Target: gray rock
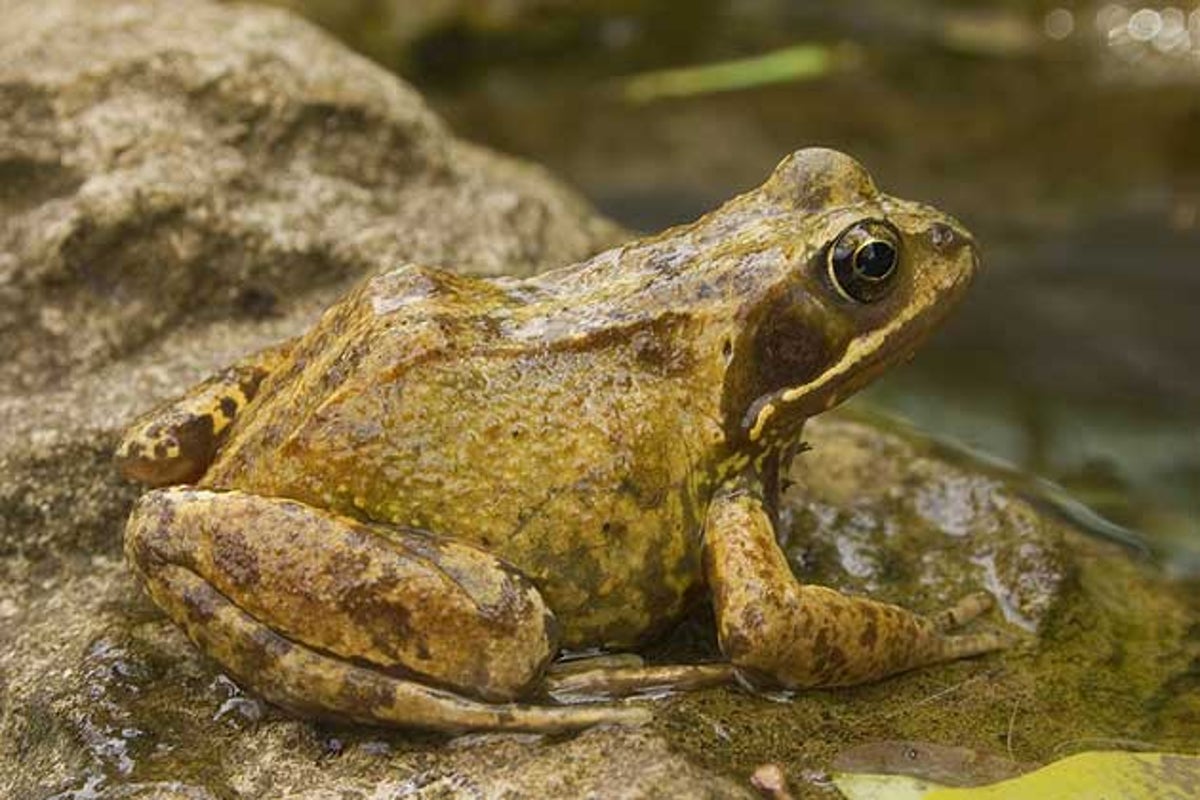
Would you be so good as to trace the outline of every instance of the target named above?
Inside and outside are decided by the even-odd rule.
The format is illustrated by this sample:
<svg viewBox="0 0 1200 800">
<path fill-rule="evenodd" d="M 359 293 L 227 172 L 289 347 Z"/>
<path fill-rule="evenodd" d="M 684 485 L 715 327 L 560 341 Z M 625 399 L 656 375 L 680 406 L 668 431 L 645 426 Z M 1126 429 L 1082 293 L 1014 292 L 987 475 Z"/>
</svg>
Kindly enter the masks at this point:
<svg viewBox="0 0 1200 800">
<path fill-rule="evenodd" d="M 0 327 L 9 350 L 0 374 L 5 384 L 41 387 L 63 374 L 63 368 L 95 367 L 129 353 L 173 327 L 207 320 L 288 312 L 300 294 L 409 259 L 487 273 L 527 271 L 572 260 L 611 240 L 614 229 L 539 171 L 454 140 L 411 88 L 285 13 L 264 9 L 235 12 L 209 3 L 52 2 L 7 2 L 0 42 Z"/>
<path fill-rule="evenodd" d="M 209 3 L 5 2 L 0 33 L 0 339 L 6 357 L 0 361 L 0 553 L 45 552 L 48 544 L 99 545 L 90 531 L 104 530 L 131 497 L 104 465 L 116 431 L 129 417 L 246 350 L 298 332 L 355 277 L 410 260 L 481 273 L 526 273 L 578 259 L 613 241 L 619 230 L 541 170 L 454 139 L 412 89 L 288 14 L 270 9 L 233 10 Z"/>
</svg>

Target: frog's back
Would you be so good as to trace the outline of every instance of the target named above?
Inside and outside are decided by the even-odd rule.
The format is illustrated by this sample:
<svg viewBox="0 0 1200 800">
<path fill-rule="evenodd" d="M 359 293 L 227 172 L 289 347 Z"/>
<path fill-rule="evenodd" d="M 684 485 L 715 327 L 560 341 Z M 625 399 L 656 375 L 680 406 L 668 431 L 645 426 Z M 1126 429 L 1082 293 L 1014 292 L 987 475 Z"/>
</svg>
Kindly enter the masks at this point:
<svg viewBox="0 0 1200 800">
<path fill-rule="evenodd" d="M 408 266 L 371 279 L 332 309 L 297 346 L 290 364 L 265 382 L 260 395 L 240 417 L 203 484 L 291 498 L 357 517 L 408 525 L 476 543 L 516 565 L 539 585 L 563 625 L 566 646 L 629 644 L 678 615 L 699 577 L 699 503 L 704 455 L 681 443 L 721 442 L 721 430 L 703 387 L 714 385 L 686 346 L 694 320 L 676 314 L 600 320 L 593 309 L 591 324 L 555 330 L 561 315 L 537 310 L 559 305 L 552 285 L 474 279 Z"/>
</svg>

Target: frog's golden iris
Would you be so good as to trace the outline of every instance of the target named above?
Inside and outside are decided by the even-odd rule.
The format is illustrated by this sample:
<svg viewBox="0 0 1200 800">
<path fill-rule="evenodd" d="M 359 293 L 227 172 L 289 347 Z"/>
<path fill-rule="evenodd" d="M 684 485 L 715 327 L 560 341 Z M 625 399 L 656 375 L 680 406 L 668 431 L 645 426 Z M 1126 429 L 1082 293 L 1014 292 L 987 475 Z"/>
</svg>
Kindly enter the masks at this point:
<svg viewBox="0 0 1200 800">
<path fill-rule="evenodd" d="M 857 223 L 841 234 L 829 248 L 827 258 L 831 282 L 840 294 L 847 299 L 862 303 L 871 303 L 882 299 L 892 288 L 900 260 L 900 236 L 884 221 L 868 221 Z"/>
<path fill-rule="evenodd" d="M 306 713 L 447 730 L 498 728 L 548 731 L 645 718 L 645 709 L 615 705 L 557 706 L 539 698 L 546 687 L 582 684 L 618 695 L 648 685 L 696 686 L 733 677 L 786 687 L 844 685 L 1002 646 L 1002 636 L 946 634 L 988 606 L 979 595 L 932 619 L 892 606 L 796 583 L 775 540 L 772 514 L 805 419 L 839 402 L 892 364 L 907 358 L 961 296 L 977 265 L 973 241 L 957 222 L 934 209 L 881 194 L 858 163 L 832 150 L 811 149 L 788 156 L 765 184 L 694 222 L 530 279 L 478 279 L 411 263 L 374 276 L 325 313 L 309 333 L 257 355 L 134 423 L 117 455 L 125 474 L 160 488 L 142 498 L 126 527 L 126 553 L 156 602 L 228 671 L 271 700 Z M 598 667 L 569 675 L 548 666 L 560 648 L 629 649 L 658 634 L 704 597 L 712 599 L 724 663 L 709 665 Z"/>
</svg>

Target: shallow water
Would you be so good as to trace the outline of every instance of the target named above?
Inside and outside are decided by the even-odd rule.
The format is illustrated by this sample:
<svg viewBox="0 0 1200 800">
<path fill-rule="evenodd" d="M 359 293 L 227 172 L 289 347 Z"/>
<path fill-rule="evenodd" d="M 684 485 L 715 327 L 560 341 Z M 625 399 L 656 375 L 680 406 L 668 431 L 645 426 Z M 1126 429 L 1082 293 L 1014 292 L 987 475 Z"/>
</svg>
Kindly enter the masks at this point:
<svg viewBox="0 0 1200 800">
<path fill-rule="evenodd" d="M 458 133 L 541 162 L 575 183 L 605 211 L 634 229 L 651 230 L 690 218 L 762 178 L 781 155 L 799 146 L 823 143 L 862 159 L 885 190 L 936 204 L 962 218 L 984 243 L 985 272 L 959 314 L 913 364 L 892 374 L 862 399 L 1062 485 L 1113 522 L 1141 533 L 1173 574 L 1200 575 L 1200 327 L 1193 318 L 1200 293 L 1200 7 L 1073 4 L 1070 11 L 1036 3 L 859 3 L 709 2 L 611 2 L 447 22 L 410 50 L 371 45 L 428 94 Z M 622 96 L 629 75 L 756 55 L 800 44 L 824 46 L 836 57 L 817 75 L 762 86 L 634 103 Z"/>
</svg>

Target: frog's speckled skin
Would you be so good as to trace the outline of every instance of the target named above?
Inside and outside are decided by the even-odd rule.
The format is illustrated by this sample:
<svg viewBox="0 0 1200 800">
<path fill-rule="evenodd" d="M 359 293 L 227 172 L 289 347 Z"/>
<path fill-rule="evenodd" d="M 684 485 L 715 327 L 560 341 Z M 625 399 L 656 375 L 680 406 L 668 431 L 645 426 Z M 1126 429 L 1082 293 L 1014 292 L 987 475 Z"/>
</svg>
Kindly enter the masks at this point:
<svg viewBox="0 0 1200 800">
<path fill-rule="evenodd" d="M 216 455 L 197 455 L 199 488 L 154 491 L 134 510 L 126 550 L 156 599 L 205 650 L 269 697 L 295 707 L 359 719 L 446 728 L 505 727 L 547 730 L 628 717 L 628 710 L 489 705 L 527 696 L 558 648 L 632 647 L 676 620 L 707 583 L 714 598 L 723 650 L 743 673 L 786 686 L 845 684 L 998 646 L 997 637 L 945 637 L 932 622 L 899 609 L 795 584 L 775 544 L 770 516 L 805 419 L 838 403 L 894 362 L 906 359 L 964 291 L 978 263 L 970 236 L 937 210 L 881 195 L 858 163 L 830 150 L 804 150 L 785 159 L 768 182 L 693 223 L 600 254 L 589 261 L 526 280 L 470 278 L 411 264 L 370 279 L 330 310 L 309 333 L 273 354 L 255 398 L 229 424 Z M 899 232 L 900 262 L 886 298 L 861 304 L 838 292 L 826 268 L 826 254 L 841 232 L 864 220 L 885 220 Z M 210 386 L 133 426 L 126 442 L 145 441 L 135 470 L 129 444 L 118 455 L 126 473 L 157 486 L 182 480 L 176 469 L 155 476 L 153 442 L 172 413 L 221 402 Z"/>
</svg>

